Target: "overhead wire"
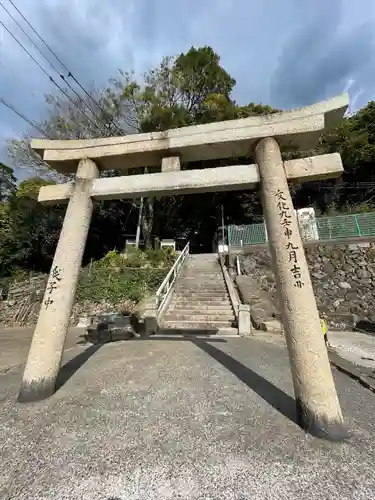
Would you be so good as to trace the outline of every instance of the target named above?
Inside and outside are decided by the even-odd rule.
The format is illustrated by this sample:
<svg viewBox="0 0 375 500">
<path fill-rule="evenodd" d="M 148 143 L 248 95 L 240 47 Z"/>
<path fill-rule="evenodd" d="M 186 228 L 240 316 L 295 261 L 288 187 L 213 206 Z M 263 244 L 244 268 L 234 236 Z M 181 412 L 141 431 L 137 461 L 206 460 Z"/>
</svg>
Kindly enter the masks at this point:
<svg viewBox="0 0 375 500">
<path fill-rule="evenodd" d="M 12 0 L 8 0 L 9 2 L 27 24 L 29 27 L 48 50 L 52 54 L 62 67 L 67 73 L 68 78 L 70 77 L 81 89 L 86 95 L 98 108 L 102 113 L 106 113 L 104 110 L 92 96 L 77 79 L 67 67 L 59 57 L 31 24 L 28 20 Z M 124 135 L 124 132 L 118 124 L 112 119 L 113 124 L 120 133 Z M 7 12 L 20 28 L 18 23 L 2 4 L 0 4 Z M 59 71 L 55 69 L 59 74 L 62 79 L 69 85 L 66 81 L 65 77 L 61 75 Z M 51 64 L 44 54 L 42 53 L 38 47 L 37 48 L 38 50 L 43 56 Z M 20 29 L 26 34 L 22 28 Z M 29 39 L 31 38 L 27 35 L 26 35 Z M 35 45 L 33 41 L 33 45 Z"/>
<path fill-rule="evenodd" d="M 6 100 L 2 97 L 0 97 L 0 103 L 2 104 L 34 128 L 39 132 L 40 132 L 43 137 L 50 138 L 46 132 L 46 131 L 42 129 L 39 125 L 32 120 L 30 119 L 21 112 L 12 104 Z M 39 159 L 40 164 L 41 164 L 49 169 L 50 169 L 50 167 L 43 159 Z"/>
<path fill-rule="evenodd" d="M 90 111 L 97 119 L 100 123 L 110 131 L 110 127 L 104 123 L 103 123 L 101 119 L 88 105 L 76 91 L 69 83 L 56 67 L 39 48 L 29 35 L 18 22 L 14 17 L 2 3 L 0 3 L 0 7 L 2 7 L 9 16 L 28 39 L 36 49 L 42 56 L 52 68 L 60 77 L 72 91 L 83 105 L 87 107 Z"/>
<path fill-rule="evenodd" d="M 21 47 L 33 61 L 40 69 L 49 79 L 63 94 L 76 108 L 76 104 L 63 88 L 59 86 L 56 82 L 41 65 L 34 57 L 8 28 L 0 19 L 0 23 L 8 33 Z M 81 109 L 78 110 L 86 117 L 88 121 L 102 133 L 102 131 L 96 123 L 92 121 L 90 117 Z"/>
<path fill-rule="evenodd" d="M 0 103 L 1 103 L 5 106 L 12 111 L 26 122 L 41 133 L 43 136 L 47 136 L 46 132 L 37 124 L 33 121 L 28 118 L 22 113 L 15 108 L 15 106 L 7 101 L 2 97 L 0 97 Z"/>
</svg>

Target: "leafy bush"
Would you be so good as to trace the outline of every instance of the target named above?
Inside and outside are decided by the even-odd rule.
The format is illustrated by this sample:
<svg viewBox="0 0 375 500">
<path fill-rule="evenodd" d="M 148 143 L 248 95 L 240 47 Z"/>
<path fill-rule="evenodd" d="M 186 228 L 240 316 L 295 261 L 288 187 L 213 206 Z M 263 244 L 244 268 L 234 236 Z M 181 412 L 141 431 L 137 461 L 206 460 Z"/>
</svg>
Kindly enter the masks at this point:
<svg viewBox="0 0 375 500">
<path fill-rule="evenodd" d="M 88 300 L 96 302 L 103 300 L 115 304 L 127 299 L 137 303 L 144 297 L 155 292 L 162 282 L 169 269 L 162 268 L 156 269 L 128 268 L 124 267 L 119 270 L 104 268 L 96 268 L 92 267 L 91 271 L 86 269 L 82 271 L 78 284 L 76 297 L 78 301 Z"/>
<path fill-rule="evenodd" d="M 175 260 L 176 255 L 172 248 L 165 248 L 167 249 L 149 250 L 146 252 L 147 260 L 152 267 L 171 267 Z"/>
<path fill-rule="evenodd" d="M 123 255 L 123 265 L 127 266 L 128 267 L 147 267 L 147 255 L 139 249 L 135 247 L 130 246 Z"/>
<path fill-rule="evenodd" d="M 172 248 L 153 250 L 149 250 L 143 252 L 135 247 L 129 247 L 124 253 L 120 254 L 114 250 L 109 252 L 100 260 L 93 263 L 92 266 L 96 268 L 121 268 L 125 267 L 132 268 L 158 268 L 171 267 L 176 258 L 176 254 Z"/>
<path fill-rule="evenodd" d="M 103 268 L 122 267 L 124 264 L 124 258 L 119 253 L 114 250 L 112 250 L 107 253 L 103 258 L 97 261 L 95 261 L 93 265 L 98 268 Z"/>
</svg>

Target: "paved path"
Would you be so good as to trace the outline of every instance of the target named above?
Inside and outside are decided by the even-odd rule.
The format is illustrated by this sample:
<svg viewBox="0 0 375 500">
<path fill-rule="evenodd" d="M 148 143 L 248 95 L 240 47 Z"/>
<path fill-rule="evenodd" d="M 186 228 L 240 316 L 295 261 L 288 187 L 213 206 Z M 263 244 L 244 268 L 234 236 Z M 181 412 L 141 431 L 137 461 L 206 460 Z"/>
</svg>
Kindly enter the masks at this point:
<svg viewBox="0 0 375 500">
<path fill-rule="evenodd" d="M 29 328 L 0 328 L 0 374 L 21 365 L 26 361 L 27 355 L 32 337 L 33 329 Z M 82 342 L 82 330 L 77 328 L 71 328 L 68 334 L 65 349 L 67 351 L 77 347 L 77 342 Z"/>
<path fill-rule="evenodd" d="M 332 444 L 307 436 L 294 422 L 294 401 L 287 354 L 281 337 L 275 336 L 270 341 L 261 337 L 253 339 L 219 339 L 209 341 L 161 340 L 132 341 L 85 349 L 79 346 L 67 352 L 58 392 L 46 402 L 20 406 L 15 401 L 22 371 L 16 367 L 0 375 L 0 498 L 5 500 L 68 500 L 215 499 L 238 500 L 275 499 L 375 499 L 375 395 L 342 373 L 334 371 L 343 411 L 353 434 L 351 441 L 345 444 Z"/>
<path fill-rule="evenodd" d="M 341 332 L 331 331 L 328 335 L 329 341 L 340 356 L 350 362 L 356 365 L 374 369 L 375 371 L 375 336 L 366 334 L 365 333 L 345 331 Z"/>
</svg>

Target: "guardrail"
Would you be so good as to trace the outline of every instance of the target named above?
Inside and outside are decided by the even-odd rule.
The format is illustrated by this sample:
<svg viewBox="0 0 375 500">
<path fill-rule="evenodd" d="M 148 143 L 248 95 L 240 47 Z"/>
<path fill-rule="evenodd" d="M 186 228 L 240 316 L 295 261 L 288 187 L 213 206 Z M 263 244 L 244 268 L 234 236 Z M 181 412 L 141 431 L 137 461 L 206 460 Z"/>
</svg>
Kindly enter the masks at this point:
<svg viewBox="0 0 375 500">
<path fill-rule="evenodd" d="M 223 256 L 219 254 L 219 260 L 224 279 L 229 296 L 230 300 L 235 316 L 238 327 L 239 308 L 240 300 L 237 291 L 231 278 L 225 265 L 224 261 Z"/>
<path fill-rule="evenodd" d="M 182 251 L 170 270 L 162 283 L 156 293 L 156 308 L 158 314 L 162 309 L 180 273 L 182 267 L 186 259 L 189 254 L 189 249 L 190 247 L 188 242 Z"/>
<path fill-rule="evenodd" d="M 308 241 L 319 240 L 324 241 L 336 239 L 345 239 L 360 237 L 375 237 L 375 212 L 350 214 L 327 217 L 315 217 L 310 220 L 299 220 L 299 224 L 301 236 L 304 241 Z M 267 244 L 267 237 L 266 228 L 264 223 L 257 224 L 237 226 L 234 225 L 228 226 L 228 237 L 230 247 L 241 247 L 247 245 Z"/>
</svg>

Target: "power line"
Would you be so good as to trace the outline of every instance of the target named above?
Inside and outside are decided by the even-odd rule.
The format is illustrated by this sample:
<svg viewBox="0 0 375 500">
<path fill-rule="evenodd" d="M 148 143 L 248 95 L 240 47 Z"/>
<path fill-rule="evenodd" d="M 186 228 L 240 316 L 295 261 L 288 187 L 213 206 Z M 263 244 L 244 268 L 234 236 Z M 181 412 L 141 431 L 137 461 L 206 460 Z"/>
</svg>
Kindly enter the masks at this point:
<svg viewBox="0 0 375 500">
<path fill-rule="evenodd" d="M 76 105 L 69 95 L 62 89 L 48 73 L 34 57 L 14 35 L 0 19 L 0 23 L 4 28 L 29 56 L 34 62 L 41 70 L 50 80 L 67 98 L 76 108 Z M 87 114 L 80 108 L 79 110 L 95 128 L 96 126 L 102 134 L 102 131 L 97 124 L 95 124 Z"/>
<path fill-rule="evenodd" d="M 69 73 L 69 71 L 62 61 L 61 60 L 57 55 L 48 45 L 35 29 L 27 19 L 17 7 L 13 1 L 12 0 L 8 0 L 14 8 L 34 33 L 35 33 L 45 46 L 52 54 L 60 64 L 65 70 L 65 71 Z"/>
<path fill-rule="evenodd" d="M 86 90 L 70 71 L 58 56 L 41 36 L 38 32 L 31 24 L 18 8 L 12 0 L 8 0 L 13 7 L 36 35 L 43 44 L 48 50 L 55 58 L 59 62 L 62 67 L 68 74 L 68 79 L 70 76 L 73 80 L 81 89 L 93 103 L 97 106 L 100 111 L 104 113 L 103 109 L 93 97 Z M 124 133 L 120 126 L 113 120 L 113 122 L 117 129 L 120 133 Z M 16 23 L 19 27 L 19 24 L 14 19 L 11 15 L 2 4 L 0 4 L 8 13 Z M 39 52 L 47 59 L 50 64 L 52 64 L 40 50 L 38 47 Z M 67 83 L 64 77 L 55 69 L 60 75 L 66 83 Z M 21 28 L 24 33 L 26 32 Z M 33 45 L 35 45 L 33 41 Z M 27 35 L 30 40 L 28 35 Z"/>
<path fill-rule="evenodd" d="M 83 105 L 86 106 L 102 125 L 110 130 L 109 126 L 103 123 L 99 116 L 94 112 L 70 84 L 66 80 L 65 78 L 51 61 L 47 57 L 40 49 L 28 34 L 18 22 L 14 17 L 6 8 L 1 2 L 0 5 L 14 22 L 24 34 L 28 39 L 31 43 L 42 56 L 72 91 Z"/>
<path fill-rule="evenodd" d="M 38 126 L 35 122 L 29 119 L 19 111 L 10 103 L 6 101 L 3 97 L 0 97 L 0 103 L 1 103 L 5 106 L 12 111 L 26 122 L 41 133 L 44 137 L 45 136 L 47 135 L 45 131 Z"/>
<path fill-rule="evenodd" d="M 23 33 L 37 50 L 57 73 L 59 73 L 59 71 L 56 67 L 43 53 L 29 35 L 18 22 L 14 17 L 2 3 L 0 3 L 0 7 L 4 8 L 3 9 L 14 22 Z"/>
</svg>

